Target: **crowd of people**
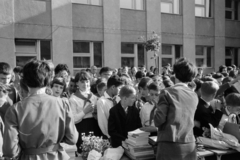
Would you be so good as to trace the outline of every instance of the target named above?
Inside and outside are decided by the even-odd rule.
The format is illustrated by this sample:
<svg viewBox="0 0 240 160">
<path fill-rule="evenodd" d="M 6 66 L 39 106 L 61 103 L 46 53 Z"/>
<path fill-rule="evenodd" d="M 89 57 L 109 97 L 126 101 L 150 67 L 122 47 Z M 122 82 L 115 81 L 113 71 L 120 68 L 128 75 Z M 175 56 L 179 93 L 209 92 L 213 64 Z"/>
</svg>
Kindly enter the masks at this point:
<svg viewBox="0 0 240 160">
<path fill-rule="evenodd" d="M 173 66 L 169 64 L 163 67 L 161 75 L 157 68 L 151 67 L 148 72 L 144 66 L 130 68 L 126 66 L 118 69 L 103 67 L 99 70 L 96 66 L 79 71 L 75 76 L 71 76 L 69 68 L 66 64 L 59 64 L 55 67 L 51 61 L 43 60 L 31 60 L 25 66 L 12 68 L 8 63 L 0 62 L 0 150 L 4 157 L 24 159 L 68 159 L 68 156 L 59 143 L 63 142 L 72 145 L 76 145 L 78 149 L 76 155 L 81 154 L 82 135 L 92 134 L 110 140 L 112 148 L 124 145 L 127 138 L 128 132 L 139 128 L 142 130 L 158 136 L 158 145 L 156 158 L 160 160 L 181 159 L 197 159 L 195 137 L 202 136 L 209 130 L 209 124 L 216 128 L 223 129 L 226 122 L 239 123 L 240 104 L 239 83 L 240 77 L 238 73 L 238 68 L 234 65 L 227 67 L 223 65 L 219 67 L 219 71 L 203 75 L 203 69 L 197 67 L 185 58 L 179 58 Z"/>
</svg>

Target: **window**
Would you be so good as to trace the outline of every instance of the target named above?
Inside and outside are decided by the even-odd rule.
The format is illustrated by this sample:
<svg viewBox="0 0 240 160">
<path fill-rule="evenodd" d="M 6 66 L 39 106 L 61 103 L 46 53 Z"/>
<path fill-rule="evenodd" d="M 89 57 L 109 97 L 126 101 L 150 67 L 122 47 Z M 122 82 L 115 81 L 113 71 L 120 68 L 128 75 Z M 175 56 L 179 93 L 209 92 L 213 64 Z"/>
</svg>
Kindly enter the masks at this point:
<svg viewBox="0 0 240 160">
<path fill-rule="evenodd" d="M 83 68 L 89 68 L 93 65 L 97 66 L 98 67 L 102 67 L 102 52 L 103 54 L 102 42 L 89 42 L 77 41 L 73 41 L 73 64 L 74 72 L 81 70 Z"/>
<path fill-rule="evenodd" d="M 225 12 L 225 18 L 227 19 L 234 20 L 238 20 L 238 10 L 239 2 L 235 0 L 225 0 L 226 11 Z"/>
<path fill-rule="evenodd" d="M 196 46 L 196 54 L 195 52 L 196 58 L 196 66 L 198 67 L 207 68 L 212 67 L 213 61 L 212 63 L 213 59 L 212 57 L 213 55 L 213 47 L 205 46 Z"/>
<path fill-rule="evenodd" d="M 16 66 L 23 66 L 27 63 L 26 62 L 34 58 L 36 59 L 43 60 L 43 59 L 50 60 L 52 56 L 51 43 L 51 41 L 49 40 L 15 40 L 15 46 L 16 62 Z"/>
<path fill-rule="evenodd" d="M 102 4 L 102 0 L 72 0 L 72 3 L 87 4 L 92 5 L 97 5 L 101 6 Z"/>
<path fill-rule="evenodd" d="M 162 0 L 161 3 L 161 12 L 164 13 L 176 14 L 180 14 L 180 7 L 179 0 Z"/>
<path fill-rule="evenodd" d="M 212 5 L 211 0 L 195 0 L 195 16 L 200 17 L 212 17 Z"/>
<path fill-rule="evenodd" d="M 145 8 L 145 0 L 120 0 L 120 8 L 131 9 L 140 10 L 144 10 Z"/>
<path fill-rule="evenodd" d="M 124 66 L 133 67 L 131 66 L 136 66 L 141 67 L 139 66 L 145 65 L 145 51 L 143 45 L 141 44 L 128 43 L 122 42 L 121 45 L 121 54 L 122 52 L 121 64 L 122 68 Z"/>
<path fill-rule="evenodd" d="M 237 66 L 239 65 L 238 60 L 239 56 L 238 58 L 238 52 L 239 48 L 230 47 L 226 47 L 225 50 L 225 65 L 227 66 L 231 66 L 229 65 L 235 64 Z"/>
<path fill-rule="evenodd" d="M 161 57 L 162 67 L 163 67 L 169 64 L 172 66 L 174 64 L 175 60 L 181 57 L 182 57 L 182 46 L 180 45 L 174 45 L 166 44 L 162 44 L 162 53 Z"/>
</svg>

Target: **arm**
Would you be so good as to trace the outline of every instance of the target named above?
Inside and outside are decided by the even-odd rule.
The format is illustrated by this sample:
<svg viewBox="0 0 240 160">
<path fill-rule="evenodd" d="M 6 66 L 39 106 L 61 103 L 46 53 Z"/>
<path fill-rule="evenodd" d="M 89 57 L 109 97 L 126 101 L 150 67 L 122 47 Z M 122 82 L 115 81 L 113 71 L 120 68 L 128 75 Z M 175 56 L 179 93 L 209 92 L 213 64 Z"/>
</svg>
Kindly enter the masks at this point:
<svg viewBox="0 0 240 160">
<path fill-rule="evenodd" d="M 100 98 L 97 103 L 97 112 L 98 124 L 103 134 L 107 136 L 108 138 L 110 137 L 108 133 L 108 120 L 106 114 L 107 110 L 106 112 L 106 106 L 105 108 L 103 102 Z"/>
<path fill-rule="evenodd" d="M 69 101 L 70 105 L 73 115 L 75 124 L 81 122 L 83 118 L 85 116 L 85 112 L 84 114 L 83 109 L 81 112 L 77 113 L 77 109 L 78 105 L 76 100 L 73 99 L 75 98 L 70 98 Z"/>
<path fill-rule="evenodd" d="M 154 122 L 156 127 L 160 127 L 164 122 L 165 124 L 165 122 L 167 118 L 168 107 L 169 105 L 166 98 L 166 90 L 163 90 L 160 95 L 159 97 L 159 101 L 156 107 L 156 109 L 154 113 L 155 113 L 154 116 Z"/>
<path fill-rule="evenodd" d="M 73 115 L 69 104 L 67 101 L 63 101 L 63 105 L 66 107 L 64 107 L 66 111 L 66 115 L 65 124 L 66 128 L 65 129 L 65 134 L 63 140 L 63 142 L 68 143 L 66 144 L 72 145 L 76 144 L 78 139 L 78 133 L 75 126 L 74 121 Z"/>
<path fill-rule="evenodd" d="M 14 109 L 15 104 L 14 106 L 10 107 L 6 113 L 5 118 L 5 126 L 3 140 L 3 155 L 4 157 L 13 158 L 17 157 L 20 153 L 21 149 L 19 145 L 19 139 L 18 124 L 17 115 Z"/>
</svg>

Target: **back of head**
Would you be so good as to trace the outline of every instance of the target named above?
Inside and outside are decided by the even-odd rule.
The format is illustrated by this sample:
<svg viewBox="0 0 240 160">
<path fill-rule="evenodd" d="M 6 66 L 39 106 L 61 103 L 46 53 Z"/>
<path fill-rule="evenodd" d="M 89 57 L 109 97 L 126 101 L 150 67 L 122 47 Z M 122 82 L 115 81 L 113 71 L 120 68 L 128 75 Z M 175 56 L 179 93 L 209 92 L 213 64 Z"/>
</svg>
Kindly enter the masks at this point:
<svg viewBox="0 0 240 160">
<path fill-rule="evenodd" d="M 99 74 L 101 75 L 103 73 L 110 71 L 112 71 L 112 69 L 108 67 L 102 67 L 100 70 Z"/>
<path fill-rule="evenodd" d="M 2 74 L 7 75 L 12 74 L 12 69 L 10 65 L 8 63 L 4 62 L 0 62 L 0 74 Z"/>
<path fill-rule="evenodd" d="M 154 81 L 152 79 L 148 77 L 143 77 L 145 78 L 142 78 L 138 85 L 138 88 L 144 88 L 149 86 L 147 85 L 149 85 Z"/>
<path fill-rule="evenodd" d="M 203 82 L 204 81 L 202 81 L 198 79 L 194 79 L 194 82 L 196 85 L 195 91 L 198 91 L 200 89 Z"/>
<path fill-rule="evenodd" d="M 210 96 L 214 97 L 217 92 L 219 88 L 219 86 L 216 82 L 212 81 L 206 81 L 202 83 L 201 86 L 201 95 L 204 96 Z"/>
<path fill-rule="evenodd" d="M 169 79 L 167 79 L 163 81 L 163 83 L 165 87 L 166 88 L 174 86 L 174 83 Z"/>
<path fill-rule="evenodd" d="M 136 79 L 140 79 L 146 76 L 144 72 L 140 71 L 138 71 L 135 76 Z"/>
<path fill-rule="evenodd" d="M 148 90 L 153 90 L 159 92 L 161 89 L 159 85 L 156 83 L 155 82 L 151 83 L 148 87 Z"/>
<path fill-rule="evenodd" d="M 107 83 L 105 81 L 101 81 L 103 82 L 98 83 L 96 87 L 97 89 L 98 90 L 102 90 L 106 85 L 107 87 Z"/>
<path fill-rule="evenodd" d="M 197 74 L 197 69 L 195 65 L 194 65 L 189 61 L 185 58 L 181 58 L 177 60 L 173 67 L 173 70 L 175 74 L 175 77 L 180 81 L 185 83 L 190 82 L 192 81 Z"/>
<path fill-rule="evenodd" d="M 24 68 L 20 66 L 16 66 L 15 68 L 14 66 L 13 72 L 18 74 L 22 72 L 22 68 Z"/>
<path fill-rule="evenodd" d="M 67 65 L 68 64 L 58 64 L 55 69 L 55 75 L 56 75 L 65 70 L 66 72 L 67 70 L 67 72 L 70 76 L 70 71 Z"/>
<path fill-rule="evenodd" d="M 51 76 L 51 71 L 49 65 L 44 61 L 34 60 L 30 60 L 23 68 L 23 72 L 22 70 L 23 76 L 23 81 L 28 87 L 33 88 L 38 88 L 45 87 L 49 84 Z"/>
<path fill-rule="evenodd" d="M 240 107 L 240 94 L 238 93 L 232 93 L 228 95 L 227 94 L 226 101 L 227 106 L 236 107 Z"/>
<path fill-rule="evenodd" d="M 236 78 L 238 74 L 238 71 L 237 70 L 233 70 L 229 72 L 229 77 Z"/>
<path fill-rule="evenodd" d="M 232 81 L 234 79 L 231 77 L 225 77 L 222 82 L 222 84 L 228 83 Z"/>
<path fill-rule="evenodd" d="M 107 88 L 109 88 L 113 86 L 117 87 L 123 85 L 124 84 L 124 80 L 117 75 L 113 75 L 115 76 L 112 76 L 108 79 L 107 84 Z"/>
<path fill-rule="evenodd" d="M 119 94 L 119 95 L 122 100 L 123 97 L 127 97 L 127 98 L 134 94 L 135 96 L 136 92 L 136 91 L 134 87 L 130 85 L 125 85 L 127 86 L 123 86 L 120 91 Z"/>
</svg>

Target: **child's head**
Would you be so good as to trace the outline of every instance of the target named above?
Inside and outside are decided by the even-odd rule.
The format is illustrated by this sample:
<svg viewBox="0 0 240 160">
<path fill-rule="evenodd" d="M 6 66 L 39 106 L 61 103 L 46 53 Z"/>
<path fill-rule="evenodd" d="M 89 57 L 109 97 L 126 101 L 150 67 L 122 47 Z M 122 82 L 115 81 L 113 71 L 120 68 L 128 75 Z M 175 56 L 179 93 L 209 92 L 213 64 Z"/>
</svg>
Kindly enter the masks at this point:
<svg viewBox="0 0 240 160">
<path fill-rule="evenodd" d="M 153 82 L 151 78 L 147 77 L 143 77 L 145 78 L 142 78 L 138 85 L 139 93 L 140 93 L 142 97 L 147 97 L 148 95 L 148 86 Z"/>
<path fill-rule="evenodd" d="M 104 92 L 105 92 L 107 88 L 107 84 L 106 81 L 103 81 L 97 84 L 97 91 L 100 97 L 103 96 L 104 96 Z"/>
<path fill-rule="evenodd" d="M 133 105 L 136 100 L 136 91 L 133 86 L 127 85 L 125 87 L 124 85 L 121 89 L 119 95 L 120 93 L 121 102 L 126 106 L 133 106 Z"/>
<path fill-rule="evenodd" d="M 110 77 L 107 82 L 107 87 L 108 93 L 109 91 L 112 95 L 110 96 L 114 96 L 118 95 L 120 90 L 124 84 L 124 80 L 118 76 L 116 75 L 111 77 Z"/>
<path fill-rule="evenodd" d="M 65 90 L 66 86 L 66 84 L 65 80 L 61 77 L 58 77 L 54 78 L 54 79 L 51 84 L 51 88 L 53 93 L 53 96 L 58 97 L 60 97 Z"/>
<path fill-rule="evenodd" d="M 68 86 L 68 90 L 71 94 L 76 92 L 77 87 L 75 82 L 75 78 L 73 77 L 71 77 L 70 80 L 70 82 Z"/>
<path fill-rule="evenodd" d="M 0 62 L 0 82 L 6 85 L 10 85 L 9 84 L 12 78 L 12 70 L 11 66 L 7 63 L 3 62 Z"/>
<path fill-rule="evenodd" d="M 75 81 L 77 86 L 80 91 L 84 92 L 88 91 L 86 92 L 90 91 L 90 85 L 91 77 L 89 73 L 85 71 L 80 71 L 82 72 L 77 73 L 75 77 Z"/>
<path fill-rule="evenodd" d="M 156 103 L 159 101 L 160 87 L 158 84 L 153 82 L 154 83 L 151 83 L 148 87 L 149 94 L 151 101 L 155 102 Z"/>
<path fill-rule="evenodd" d="M 233 94 L 229 94 L 226 98 L 226 102 L 227 108 L 230 113 L 239 114 L 240 112 L 240 94 L 238 93 L 231 93 Z"/>
<path fill-rule="evenodd" d="M 212 81 L 206 81 L 202 83 L 201 86 L 201 95 L 204 99 L 205 101 L 209 102 L 213 100 L 219 88 L 219 86 L 216 82 Z"/>
<path fill-rule="evenodd" d="M 135 76 L 135 77 L 138 83 L 139 82 L 140 82 L 143 77 L 146 77 L 145 73 L 142 71 L 138 71 Z"/>
<path fill-rule="evenodd" d="M 111 77 L 113 72 L 111 68 L 107 67 L 102 67 L 104 68 L 101 68 L 99 73 L 101 77 L 106 79 L 107 80 Z"/>
<path fill-rule="evenodd" d="M 162 79 L 160 75 L 156 75 L 152 77 L 153 81 L 154 82 L 158 85 L 160 86 L 162 82 Z"/>
</svg>

